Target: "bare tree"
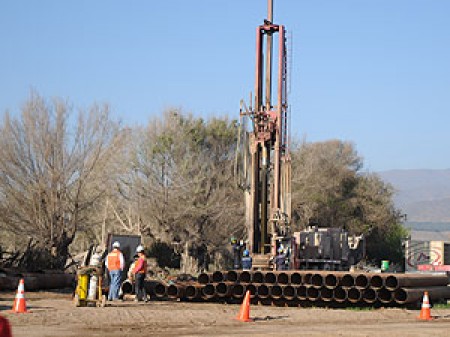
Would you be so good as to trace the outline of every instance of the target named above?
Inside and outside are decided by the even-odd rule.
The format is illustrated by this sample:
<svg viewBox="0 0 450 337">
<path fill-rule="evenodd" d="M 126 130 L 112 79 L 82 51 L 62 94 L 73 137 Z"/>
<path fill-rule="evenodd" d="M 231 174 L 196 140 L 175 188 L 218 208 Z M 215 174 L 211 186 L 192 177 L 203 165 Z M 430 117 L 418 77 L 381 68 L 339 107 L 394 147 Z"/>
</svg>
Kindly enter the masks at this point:
<svg viewBox="0 0 450 337">
<path fill-rule="evenodd" d="M 68 253 L 68 249 L 77 232 L 92 225 L 89 215 L 95 204 L 104 196 L 105 188 L 114 177 L 109 169 L 124 141 L 125 134 L 116 123 L 112 122 L 109 116 L 109 107 L 94 105 L 87 112 L 81 111 L 74 117 L 72 105 L 62 99 L 55 99 L 48 103 L 42 97 L 33 93 L 22 109 L 20 117 L 13 118 L 7 112 L 0 127 L 0 224 L 3 229 L 16 233 L 22 237 L 31 237 L 37 242 L 42 254 L 42 261 L 33 261 L 43 267 L 63 267 Z"/>
</svg>

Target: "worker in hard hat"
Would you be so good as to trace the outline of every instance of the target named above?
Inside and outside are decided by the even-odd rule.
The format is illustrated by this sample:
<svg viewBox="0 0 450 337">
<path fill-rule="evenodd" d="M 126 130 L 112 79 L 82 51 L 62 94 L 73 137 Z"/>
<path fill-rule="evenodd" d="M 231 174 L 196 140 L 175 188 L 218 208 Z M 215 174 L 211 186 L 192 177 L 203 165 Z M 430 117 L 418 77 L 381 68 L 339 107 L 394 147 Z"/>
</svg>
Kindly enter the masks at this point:
<svg viewBox="0 0 450 337">
<path fill-rule="evenodd" d="M 105 261 L 105 265 L 109 273 L 110 279 L 110 284 L 108 296 L 108 300 L 112 301 L 113 300 L 117 300 L 119 297 L 120 284 L 121 280 L 122 272 L 125 266 L 123 254 L 120 250 L 120 243 L 117 241 L 115 241 L 112 246 L 113 250 L 108 254 Z"/>
<path fill-rule="evenodd" d="M 135 284 L 135 292 L 136 296 L 135 300 L 138 301 L 143 301 L 143 300 L 147 302 L 147 296 L 144 285 L 144 281 L 146 276 L 147 268 L 147 259 L 145 255 L 144 248 L 141 244 L 136 248 L 136 252 L 138 256 L 138 260 L 137 260 L 134 268 Z"/>
<path fill-rule="evenodd" d="M 241 260 L 243 270 L 246 271 L 250 271 L 252 268 L 252 258 L 250 255 L 249 251 L 246 248 L 243 253 L 243 256 Z"/>
<path fill-rule="evenodd" d="M 277 251 L 278 253 L 276 257 L 275 258 L 276 269 L 279 270 L 286 270 L 286 253 L 283 246 L 280 246 Z"/>
</svg>

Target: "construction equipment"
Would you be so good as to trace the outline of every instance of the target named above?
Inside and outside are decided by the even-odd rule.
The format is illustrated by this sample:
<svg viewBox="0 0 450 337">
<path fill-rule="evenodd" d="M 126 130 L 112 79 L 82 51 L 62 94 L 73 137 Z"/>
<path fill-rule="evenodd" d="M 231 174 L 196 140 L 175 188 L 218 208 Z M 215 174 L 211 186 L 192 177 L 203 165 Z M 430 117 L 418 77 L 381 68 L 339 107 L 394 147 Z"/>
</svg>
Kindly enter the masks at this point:
<svg viewBox="0 0 450 337">
<path fill-rule="evenodd" d="M 247 106 L 242 100 L 240 112 L 241 124 L 238 139 L 238 154 L 236 158 L 236 172 L 238 177 L 238 183 L 245 191 L 246 226 L 248 235 L 247 249 L 252 252 L 254 269 L 273 269 L 272 259 L 280 248 L 285 249 L 287 269 L 308 268 L 338 270 L 348 269 L 349 265 L 358 262 L 364 254 L 363 237 L 347 239 L 348 233 L 342 229 L 310 229 L 292 234 L 291 225 L 291 160 L 289 152 L 289 140 L 288 71 L 288 48 L 285 26 L 273 24 L 273 0 L 268 0 L 268 16 L 263 25 L 258 26 L 256 38 L 256 72 L 253 102 Z M 278 53 L 276 61 L 273 54 L 274 47 Z M 274 68 L 276 72 L 276 81 L 273 81 Z M 247 129 L 247 119 L 251 125 Z M 273 40 L 277 36 L 277 45 Z M 328 252 L 333 254 L 323 254 Z"/>
<path fill-rule="evenodd" d="M 103 273 L 101 267 L 86 266 L 88 267 L 82 267 L 77 271 L 78 279 L 77 286 L 75 291 L 74 300 L 75 307 L 86 306 L 106 307 L 106 295 L 104 295 L 102 289 Z"/>
</svg>

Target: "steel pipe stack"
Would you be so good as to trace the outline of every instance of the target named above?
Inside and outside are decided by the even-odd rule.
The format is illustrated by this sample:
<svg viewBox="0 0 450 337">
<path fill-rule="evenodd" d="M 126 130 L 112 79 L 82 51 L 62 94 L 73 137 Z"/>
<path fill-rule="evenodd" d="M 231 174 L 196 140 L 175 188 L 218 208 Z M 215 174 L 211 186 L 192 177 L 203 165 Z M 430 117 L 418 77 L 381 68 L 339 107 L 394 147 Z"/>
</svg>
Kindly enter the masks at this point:
<svg viewBox="0 0 450 337">
<path fill-rule="evenodd" d="M 431 300 L 450 299 L 450 291 L 447 275 L 413 274 L 357 273 L 334 271 L 243 271 L 233 270 L 231 271 L 218 271 L 200 274 L 196 282 L 187 282 L 168 285 L 161 283 L 154 286 L 154 293 L 157 298 L 180 299 L 191 301 L 241 301 L 248 290 L 254 303 L 283 305 L 281 304 L 305 306 L 310 305 L 341 306 L 403 306 L 413 304 L 421 301 L 424 291 L 428 291 Z"/>
</svg>

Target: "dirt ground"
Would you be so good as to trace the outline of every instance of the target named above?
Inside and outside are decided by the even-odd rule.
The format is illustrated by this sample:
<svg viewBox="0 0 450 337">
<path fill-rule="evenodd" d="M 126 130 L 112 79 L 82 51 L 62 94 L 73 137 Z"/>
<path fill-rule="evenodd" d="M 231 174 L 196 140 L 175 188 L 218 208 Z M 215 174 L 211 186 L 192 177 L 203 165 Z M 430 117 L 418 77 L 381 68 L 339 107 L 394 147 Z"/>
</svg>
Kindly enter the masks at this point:
<svg viewBox="0 0 450 337">
<path fill-rule="evenodd" d="M 279 307 L 252 305 L 250 315 L 255 320 L 247 324 L 234 319 L 239 311 L 239 305 L 208 303 L 197 303 L 158 301 L 151 301 L 147 303 L 128 301 L 110 303 L 104 308 L 85 307 L 81 308 L 74 307 L 70 294 L 45 292 L 26 293 L 27 306 L 30 312 L 26 314 L 15 314 L 10 311 L 14 299 L 15 293 L 0 293 L 0 314 L 8 318 L 12 326 L 14 337 L 61 336 L 73 337 L 84 336 L 106 336 L 110 337 L 123 336 L 281 336 L 438 336 L 450 336 L 450 309 L 432 309 L 432 315 L 437 318 L 430 322 L 416 320 L 419 310 L 393 309 L 350 310 L 338 309 Z"/>
</svg>

